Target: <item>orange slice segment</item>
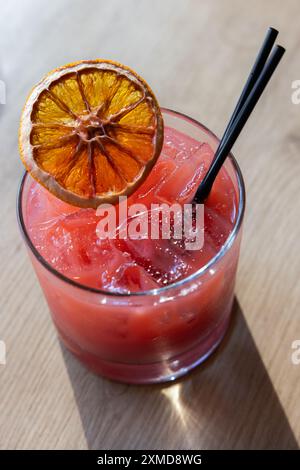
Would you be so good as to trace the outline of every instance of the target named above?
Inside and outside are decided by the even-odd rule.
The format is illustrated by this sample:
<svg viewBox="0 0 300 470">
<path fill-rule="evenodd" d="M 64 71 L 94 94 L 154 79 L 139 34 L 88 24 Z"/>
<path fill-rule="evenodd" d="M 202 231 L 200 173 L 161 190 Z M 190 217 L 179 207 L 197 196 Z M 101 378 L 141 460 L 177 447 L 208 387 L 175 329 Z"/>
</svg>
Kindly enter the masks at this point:
<svg viewBox="0 0 300 470">
<path fill-rule="evenodd" d="M 61 67 L 51 72 L 32 90 L 25 104 L 21 118 L 19 137 L 19 146 L 22 161 L 33 177 L 59 198 L 75 206 L 96 208 L 100 203 L 116 203 L 119 196 L 130 195 L 144 180 L 155 163 L 161 151 L 163 140 L 163 122 L 161 112 L 155 96 L 145 81 L 130 69 L 120 64 L 104 60 L 80 61 Z"/>
</svg>

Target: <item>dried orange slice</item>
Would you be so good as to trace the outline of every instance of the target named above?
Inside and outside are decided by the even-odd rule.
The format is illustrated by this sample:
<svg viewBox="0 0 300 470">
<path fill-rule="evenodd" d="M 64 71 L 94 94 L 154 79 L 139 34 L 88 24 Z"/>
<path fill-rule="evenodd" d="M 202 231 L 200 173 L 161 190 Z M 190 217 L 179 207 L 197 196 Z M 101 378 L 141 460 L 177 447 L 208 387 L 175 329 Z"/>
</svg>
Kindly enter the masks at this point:
<svg viewBox="0 0 300 470">
<path fill-rule="evenodd" d="M 51 72 L 31 91 L 22 113 L 19 136 L 19 144 L 21 159 L 32 176 L 59 198 L 71 204 L 81 207 L 96 207 L 101 203 L 115 203 L 121 195 L 129 195 L 143 182 L 159 156 L 163 141 L 163 122 L 161 112 L 155 96 L 145 81 L 129 68 L 115 62 L 100 60 L 83 61 L 61 67 Z"/>
</svg>

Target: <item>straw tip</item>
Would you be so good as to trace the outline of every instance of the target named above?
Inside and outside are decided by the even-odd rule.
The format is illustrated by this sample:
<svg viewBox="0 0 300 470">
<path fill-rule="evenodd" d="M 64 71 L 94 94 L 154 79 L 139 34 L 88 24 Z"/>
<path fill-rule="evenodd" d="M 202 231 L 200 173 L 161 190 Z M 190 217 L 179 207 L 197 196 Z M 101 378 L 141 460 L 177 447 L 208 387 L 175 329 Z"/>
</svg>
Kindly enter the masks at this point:
<svg viewBox="0 0 300 470">
<path fill-rule="evenodd" d="M 275 28 L 271 26 L 268 28 L 270 32 L 272 32 L 277 35 L 279 34 L 279 31 Z"/>
<path fill-rule="evenodd" d="M 286 51 L 286 47 L 285 49 L 284 47 L 280 45 L 276 45 L 277 49 L 281 50 L 283 53 Z"/>
<path fill-rule="evenodd" d="M 279 45 L 276 45 L 274 49 L 275 54 L 279 59 L 280 60 L 286 51 L 286 50 L 283 46 Z"/>
</svg>

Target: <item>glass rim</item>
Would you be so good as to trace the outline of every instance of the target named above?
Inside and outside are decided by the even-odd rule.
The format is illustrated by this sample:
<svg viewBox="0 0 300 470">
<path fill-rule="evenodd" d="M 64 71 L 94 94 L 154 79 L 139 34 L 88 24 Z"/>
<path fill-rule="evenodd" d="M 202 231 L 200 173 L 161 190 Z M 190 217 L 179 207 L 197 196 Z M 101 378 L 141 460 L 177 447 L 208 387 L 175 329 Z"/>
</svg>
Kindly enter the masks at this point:
<svg viewBox="0 0 300 470">
<path fill-rule="evenodd" d="M 245 209 L 245 186 L 241 170 L 234 156 L 231 152 L 227 157 L 231 160 L 237 177 L 239 197 L 238 211 L 234 226 L 230 234 L 221 248 L 206 264 L 196 271 L 188 276 L 180 280 L 165 286 L 154 289 L 136 292 L 114 292 L 103 289 L 91 287 L 76 281 L 66 276 L 51 266 L 39 252 L 33 243 L 27 231 L 23 215 L 22 202 L 23 191 L 26 178 L 29 173 L 25 170 L 18 189 L 17 198 L 17 218 L 21 233 L 28 247 L 39 263 L 52 274 L 63 281 L 72 286 L 91 293 L 114 297 L 133 297 L 154 296 L 166 293 L 172 289 L 180 288 L 192 281 L 196 280 L 203 275 L 227 253 L 232 245 L 238 233 L 242 223 Z M 197 127 L 200 127 L 207 134 L 218 142 L 221 140 L 207 127 L 196 120 L 180 112 L 172 110 L 168 108 L 161 107 L 162 112 L 183 119 Z"/>
</svg>

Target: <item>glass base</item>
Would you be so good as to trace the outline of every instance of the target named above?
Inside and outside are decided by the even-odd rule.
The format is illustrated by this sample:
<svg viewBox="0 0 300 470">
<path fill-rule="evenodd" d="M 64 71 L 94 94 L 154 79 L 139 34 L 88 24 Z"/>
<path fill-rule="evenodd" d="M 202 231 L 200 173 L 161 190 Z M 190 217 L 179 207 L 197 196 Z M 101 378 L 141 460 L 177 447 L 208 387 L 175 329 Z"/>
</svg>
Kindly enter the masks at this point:
<svg viewBox="0 0 300 470">
<path fill-rule="evenodd" d="M 226 317 L 201 343 L 190 350 L 165 361 L 145 364 L 133 364 L 105 361 L 94 355 L 82 350 L 76 345 L 59 330 L 59 335 L 64 345 L 89 369 L 97 374 L 119 382 L 135 384 L 144 384 L 159 383 L 173 381 L 186 374 L 207 359 L 213 352 L 221 342 L 228 328 L 230 316 L 226 315 Z"/>
</svg>

